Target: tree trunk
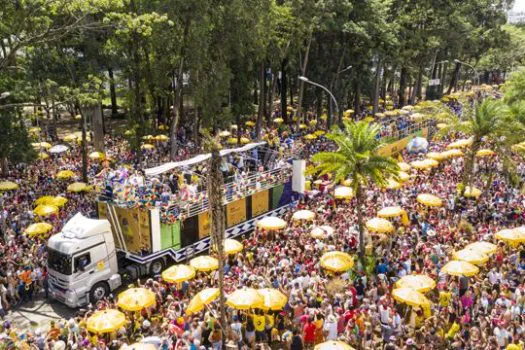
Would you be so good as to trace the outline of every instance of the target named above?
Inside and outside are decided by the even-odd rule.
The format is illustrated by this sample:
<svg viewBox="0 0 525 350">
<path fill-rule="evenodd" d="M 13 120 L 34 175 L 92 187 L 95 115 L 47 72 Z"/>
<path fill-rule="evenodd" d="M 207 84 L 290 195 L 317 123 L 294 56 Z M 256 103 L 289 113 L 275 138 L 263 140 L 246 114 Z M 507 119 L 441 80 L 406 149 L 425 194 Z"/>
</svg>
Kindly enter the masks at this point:
<svg viewBox="0 0 525 350">
<path fill-rule="evenodd" d="M 461 63 L 457 62 L 455 66 L 455 68 L 452 74 L 451 80 L 447 91 L 447 94 L 449 94 L 453 91 L 451 90 L 456 88 L 459 76 L 460 69 L 461 67 Z"/>
<path fill-rule="evenodd" d="M 80 106 L 77 101 L 77 111 L 80 115 L 81 117 L 82 133 L 81 145 L 82 165 L 82 181 L 86 183 L 88 183 L 87 171 L 88 166 L 87 147 L 86 123 L 86 117 Z"/>
<path fill-rule="evenodd" d="M 408 75 L 407 68 L 403 66 L 400 73 L 399 92 L 399 108 L 403 107 L 406 103 L 406 97 L 405 93 Z"/>
<path fill-rule="evenodd" d="M 2 174 L 3 177 L 7 177 L 8 175 L 9 164 L 8 160 L 9 159 L 5 156 L 1 158 L 1 162 Z"/>
<path fill-rule="evenodd" d="M 410 99 L 410 104 L 413 105 L 416 103 L 416 98 L 420 97 L 421 95 L 421 88 L 423 72 L 423 67 L 421 66 L 420 65 L 418 73 L 415 80 L 414 85 Z"/>
<path fill-rule="evenodd" d="M 465 159 L 462 177 L 462 182 L 463 186 L 462 195 L 464 194 L 465 188 L 467 186 L 471 186 L 475 161 L 476 153 L 480 149 L 481 145 L 481 140 L 475 139 L 470 149 L 470 153 L 465 157 Z"/>
<path fill-rule="evenodd" d="M 354 106 L 354 118 L 356 118 L 360 115 L 361 111 L 361 107 L 360 94 L 361 86 L 360 81 L 356 79 L 355 82 L 355 87 Z"/>
<path fill-rule="evenodd" d="M 382 61 L 381 57 L 379 57 L 377 63 L 375 77 L 375 81 L 373 95 L 373 108 L 372 113 L 374 117 L 378 111 L 378 104 L 380 92 L 381 80 Z"/>
<path fill-rule="evenodd" d="M 219 266 L 218 272 L 219 278 L 218 283 L 219 293 L 219 318 L 222 329 L 224 330 L 226 326 L 224 287 L 224 261 L 225 257 L 224 250 L 224 243 L 225 221 L 222 191 L 224 184 L 224 179 L 220 167 L 222 162 L 218 146 L 214 143 L 211 150 L 212 155 L 210 162 L 210 175 L 208 179 L 207 189 L 210 196 L 210 207 L 212 230 L 212 246 L 215 247 L 218 254 Z"/>
<path fill-rule="evenodd" d="M 292 106 L 293 106 L 293 102 L 294 86 L 294 81 L 296 81 L 290 78 L 292 77 L 289 77 L 289 81 L 288 82 L 289 86 L 290 104 Z"/>
<path fill-rule="evenodd" d="M 264 89 L 265 75 L 265 65 L 263 61 L 260 65 L 259 70 L 259 96 L 258 113 L 256 123 L 256 140 L 259 140 L 262 127 L 263 119 L 263 111 L 265 103 Z"/>
<path fill-rule="evenodd" d="M 116 91 L 114 75 L 113 69 L 110 67 L 108 67 L 109 85 L 110 89 L 111 107 L 111 116 L 115 118 L 118 114 L 118 109 Z"/>
<path fill-rule="evenodd" d="M 311 45 L 312 39 L 313 34 L 311 32 L 309 35 L 303 62 L 301 62 L 301 76 L 305 76 L 309 57 L 309 53 Z M 296 112 L 298 117 L 300 118 L 302 113 L 302 106 L 305 81 L 301 80 L 300 79 L 299 84 L 298 103 L 297 112 Z"/>
<path fill-rule="evenodd" d="M 286 71 L 288 63 L 288 58 L 284 58 L 281 62 L 281 85 L 280 89 L 281 93 L 280 97 L 281 113 L 281 118 L 283 118 L 286 124 L 290 123 L 288 116 L 287 109 L 287 95 L 286 91 L 287 87 L 287 75 Z"/>
<path fill-rule="evenodd" d="M 103 118 L 102 110 L 100 104 L 89 108 L 89 113 L 92 117 L 91 118 L 92 123 L 93 138 L 94 146 L 96 151 L 105 152 L 104 141 Z"/>
<path fill-rule="evenodd" d="M 268 100 L 269 110 L 268 120 L 271 121 L 274 109 L 274 97 L 277 84 L 277 79 L 274 77 L 276 76 L 272 74 L 272 78 L 270 81 L 269 102 Z"/>
<path fill-rule="evenodd" d="M 359 234 L 359 256 L 362 263 L 364 261 L 365 249 L 364 224 L 363 226 L 363 213 L 364 209 L 363 206 L 364 202 L 363 197 L 363 190 L 359 184 L 356 189 L 356 198 L 357 214 L 357 218 Z"/>
</svg>

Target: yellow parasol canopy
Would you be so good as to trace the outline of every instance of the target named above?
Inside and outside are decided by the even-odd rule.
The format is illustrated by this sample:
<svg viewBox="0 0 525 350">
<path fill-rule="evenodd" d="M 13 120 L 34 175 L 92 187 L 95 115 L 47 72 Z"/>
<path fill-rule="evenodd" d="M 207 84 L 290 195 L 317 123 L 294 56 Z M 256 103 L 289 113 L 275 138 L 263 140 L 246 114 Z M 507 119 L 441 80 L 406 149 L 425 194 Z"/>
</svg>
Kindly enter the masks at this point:
<svg viewBox="0 0 525 350">
<path fill-rule="evenodd" d="M 105 158 L 105 153 L 96 151 L 89 154 L 89 158 L 92 160 L 104 160 Z"/>
<path fill-rule="evenodd" d="M 308 134 L 303 137 L 307 140 L 314 140 L 318 137 L 316 135 L 312 134 Z"/>
<path fill-rule="evenodd" d="M 525 232 L 522 231 L 524 230 L 510 229 L 499 230 L 495 235 L 496 239 L 504 241 L 508 243 L 517 244 L 525 242 Z"/>
<path fill-rule="evenodd" d="M 391 189 L 396 190 L 401 188 L 402 186 L 403 185 L 399 182 L 391 178 L 389 178 L 385 186 L 387 189 Z"/>
<path fill-rule="evenodd" d="M 300 220 L 310 221 L 314 219 L 315 217 L 315 213 L 309 210 L 299 210 L 293 214 L 292 219 L 295 220 L 299 221 Z"/>
<path fill-rule="evenodd" d="M 467 197 L 478 198 L 482 193 L 482 191 L 475 187 L 467 186 L 465 187 L 464 196 Z"/>
<path fill-rule="evenodd" d="M 88 331 L 99 334 L 104 333 L 110 333 L 115 331 L 119 329 L 125 325 L 127 321 L 124 313 L 120 312 L 119 310 L 113 309 L 104 309 L 96 312 L 87 319 L 87 327 Z"/>
<path fill-rule="evenodd" d="M 78 192 L 87 191 L 89 187 L 88 186 L 86 183 L 80 182 L 76 182 L 71 184 L 66 189 L 70 192 Z"/>
<path fill-rule="evenodd" d="M 118 296 L 118 301 L 117 305 L 121 308 L 127 311 L 139 311 L 145 308 L 151 307 L 156 305 L 156 300 L 155 293 L 148 289 L 144 288 L 132 288 L 120 293 Z"/>
<path fill-rule="evenodd" d="M 212 271 L 218 269 L 219 265 L 219 261 L 215 258 L 210 256 L 205 255 L 203 256 L 199 256 L 190 260 L 190 265 L 196 269 L 198 271 Z"/>
<path fill-rule="evenodd" d="M 439 162 L 433 159 L 426 159 L 424 160 L 417 160 L 410 163 L 412 167 L 416 168 L 417 169 L 428 169 L 439 166 Z"/>
<path fill-rule="evenodd" d="M 448 159 L 449 158 L 460 157 L 464 156 L 464 153 L 459 149 L 451 149 L 440 153 Z"/>
<path fill-rule="evenodd" d="M 38 152 L 38 159 L 43 160 L 48 159 L 49 157 L 49 155 L 48 154 L 44 152 L 40 152 L 39 154 Z"/>
<path fill-rule="evenodd" d="M 479 268 L 471 263 L 464 261 L 456 260 L 452 260 L 454 261 L 450 261 L 442 267 L 441 271 L 447 274 L 455 276 L 471 276 L 475 275 L 479 273 Z"/>
<path fill-rule="evenodd" d="M 285 221 L 277 217 L 271 216 L 263 218 L 261 220 L 257 221 L 257 227 L 267 230 L 272 230 L 274 231 L 284 229 L 287 225 Z"/>
<path fill-rule="evenodd" d="M 41 143 L 36 142 L 38 143 L 34 143 L 30 144 L 35 148 L 37 149 L 39 148 L 48 149 L 52 147 L 52 145 L 47 142 L 39 142 Z"/>
<path fill-rule="evenodd" d="M 224 130 L 226 131 L 222 131 L 219 133 L 219 137 L 229 137 L 231 136 L 231 132 Z"/>
<path fill-rule="evenodd" d="M 206 288 L 198 293 L 192 298 L 187 307 L 185 313 L 189 315 L 196 313 L 204 309 L 204 307 L 214 301 L 218 297 L 220 293 L 218 288 Z"/>
<path fill-rule="evenodd" d="M 161 142 L 165 142 L 169 140 L 169 137 L 168 136 L 163 134 L 160 134 L 154 137 L 155 140 Z"/>
<path fill-rule="evenodd" d="M 283 310 L 288 300 L 287 296 L 285 295 L 277 289 L 271 288 L 266 288 L 264 289 L 259 289 L 258 292 L 263 298 L 263 303 L 261 308 L 267 310 Z"/>
<path fill-rule="evenodd" d="M 417 201 L 422 204 L 428 206 L 432 207 L 433 206 L 441 206 L 442 204 L 442 200 L 438 197 L 431 194 L 425 193 L 417 195 Z"/>
<path fill-rule="evenodd" d="M 244 124 L 248 127 L 253 127 L 255 126 L 255 122 L 253 121 L 248 121 Z"/>
<path fill-rule="evenodd" d="M 195 276 L 196 272 L 195 268 L 189 265 L 180 264 L 178 265 L 174 265 L 163 271 L 161 275 L 162 279 L 170 283 L 180 283 L 191 279 Z"/>
<path fill-rule="evenodd" d="M 352 188 L 344 186 L 339 186 L 334 189 L 334 195 L 336 199 L 351 199 L 353 196 L 353 192 Z"/>
<path fill-rule="evenodd" d="M 154 344 L 146 343 L 133 343 L 135 344 L 128 345 L 124 345 L 119 349 L 122 350 L 157 350 L 157 348 Z"/>
<path fill-rule="evenodd" d="M 322 130 L 318 130 L 314 132 L 314 135 L 319 136 L 325 135 L 326 133 L 326 131 Z"/>
<path fill-rule="evenodd" d="M 375 233 L 379 233 L 381 234 L 394 232 L 396 230 L 395 229 L 392 223 L 386 219 L 382 218 L 372 218 L 365 223 L 365 225 L 368 231 Z"/>
<path fill-rule="evenodd" d="M 46 195 L 38 198 L 35 202 L 36 205 L 50 205 L 54 199 L 55 198 L 54 196 Z"/>
<path fill-rule="evenodd" d="M 440 130 L 446 128 L 448 125 L 445 123 L 439 123 L 435 126 Z"/>
<path fill-rule="evenodd" d="M 404 303 L 411 306 L 428 306 L 430 303 L 428 299 L 420 292 L 411 288 L 397 288 L 392 291 L 393 298 L 399 302 Z"/>
<path fill-rule="evenodd" d="M 408 163 L 404 162 L 398 162 L 398 165 L 401 171 L 407 172 L 410 171 L 411 167 Z"/>
<path fill-rule="evenodd" d="M 277 118 L 273 119 L 273 122 L 277 124 L 281 124 L 285 121 L 284 120 L 283 118 Z"/>
<path fill-rule="evenodd" d="M 311 237 L 314 238 L 318 239 L 322 239 L 326 238 L 334 233 L 334 229 L 333 228 L 329 226 L 323 225 L 324 226 L 319 226 L 312 229 L 311 233 Z"/>
<path fill-rule="evenodd" d="M 303 123 L 299 125 L 299 129 L 303 130 L 308 128 L 309 127 L 305 124 Z"/>
<path fill-rule="evenodd" d="M 59 210 L 60 209 L 56 206 L 50 205 L 38 205 L 33 211 L 35 215 L 42 216 L 49 216 L 54 214 L 58 214 Z"/>
<path fill-rule="evenodd" d="M 141 145 L 141 149 L 146 150 L 151 150 L 155 148 L 156 147 L 152 144 L 150 144 L 146 143 L 146 144 Z"/>
<path fill-rule="evenodd" d="M 0 191 L 4 191 L 15 190 L 19 188 L 19 185 L 11 181 L 4 181 L 0 182 Z"/>
<path fill-rule="evenodd" d="M 75 176 L 75 174 L 73 171 L 69 170 L 61 170 L 63 171 L 59 171 L 56 176 L 59 179 L 69 179 Z"/>
<path fill-rule="evenodd" d="M 482 149 L 476 152 L 476 154 L 477 157 L 484 157 L 491 156 L 495 155 L 495 152 L 489 149 Z"/>
<path fill-rule="evenodd" d="M 453 255 L 454 259 L 468 262 L 475 265 L 482 265 L 486 263 L 488 261 L 489 257 L 484 253 L 479 251 L 468 249 L 463 249 L 453 253 Z"/>
<path fill-rule="evenodd" d="M 354 348 L 347 344 L 341 341 L 326 341 L 315 346 L 313 350 L 355 350 Z"/>
<path fill-rule="evenodd" d="M 49 231 L 53 229 L 53 227 L 51 224 L 43 222 L 39 222 L 41 223 L 34 223 L 27 227 L 24 231 L 24 233 L 31 237 L 38 235 L 45 234 L 49 232 Z"/>
<path fill-rule="evenodd" d="M 324 253 L 320 260 L 320 263 L 322 267 L 330 271 L 338 272 L 342 272 L 350 269 L 354 264 L 353 258 L 349 254 L 342 252 L 336 251 Z"/>
<path fill-rule="evenodd" d="M 497 245 L 484 241 L 479 241 L 467 245 L 464 249 L 467 249 L 481 252 L 488 255 L 495 253 L 497 250 Z"/>
<path fill-rule="evenodd" d="M 264 304 L 264 300 L 263 295 L 259 294 L 258 290 L 251 288 L 241 288 L 243 289 L 238 289 L 228 296 L 226 304 L 231 307 L 240 310 L 245 310 L 253 308 L 261 308 Z"/>
<path fill-rule="evenodd" d="M 422 293 L 427 292 L 435 288 L 436 282 L 430 277 L 426 275 L 419 275 L 416 274 L 412 275 L 408 275 L 404 276 L 395 283 L 396 288 L 409 288 L 417 291 Z"/>
<path fill-rule="evenodd" d="M 437 161 L 441 161 L 447 158 L 446 157 L 446 156 L 441 153 L 435 152 L 430 152 L 425 155 L 427 157 L 425 158 L 432 159 Z"/>
<path fill-rule="evenodd" d="M 407 173 L 402 171 L 401 170 L 398 174 L 399 181 L 404 182 L 408 181 L 409 179 L 410 181 L 410 175 Z"/>
<path fill-rule="evenodd" d="M 52 205 L 59 207 L 59 208 L 65 205 L 68 201 L 68 199 L 64 197 L 60 196 L 55 196 L 57 197 L 53 197 L 53 198 L 49 204 Z"/>
<path fill-rule="evenodd" d="M 467 139 L 461 139 L 451 143 L 445 148 L 450 149 L 464 148 L 472 145 L 473 143 L 473 139 L 471 138 Z"/>
<path fill-rule="evenodd" d="M 225 239 L 224 242 L 224 253 L 232 255 L 238 253 L 244 249 L 243 244 L 236 240 L 232 239 Z"/>
</svg>

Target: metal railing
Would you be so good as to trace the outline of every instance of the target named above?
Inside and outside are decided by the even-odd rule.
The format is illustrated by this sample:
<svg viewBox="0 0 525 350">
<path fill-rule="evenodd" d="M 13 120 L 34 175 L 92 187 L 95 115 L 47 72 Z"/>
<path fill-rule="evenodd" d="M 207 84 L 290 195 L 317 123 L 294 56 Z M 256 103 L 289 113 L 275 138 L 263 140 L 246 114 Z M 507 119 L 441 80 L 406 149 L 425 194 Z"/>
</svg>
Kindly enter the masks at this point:
<svg viewBox="0 0 525 350">
<path fill-rule="evenodd" d="M 396 130 L 393 132 L 379 137 L 384 140 L 383 141 L 388 143 L 397 141 L 404 138 L 408 136 L 416 133 L 427 127 L 430 129 L 432 125 L 432 120 L 427 119 L 417 122 L 409 122 L 405 128 Z M 387 128 L 389 124 L 383 124 L 383 128 Z M 397 123 L 397 121 L 392 121 L 393 124 Z"/>
<path fill-rule="evenodd" d="M 277 168 L 239 179 L 239 181 L 230 182 L 225 184 L 223 188 L 223 205 L 249 196 L 253 194 L 276 186 L 287 182 L 292 173 L 292 166 L 286 165 L 285 167 Z M 177 206 L 180 214 L 189 217 L 208 211 L 210 207 L 206 191 L 199 193 L 199 199 L 196 201 L 190 201 L 184 204 L 180 203 Z"/>
</svg>

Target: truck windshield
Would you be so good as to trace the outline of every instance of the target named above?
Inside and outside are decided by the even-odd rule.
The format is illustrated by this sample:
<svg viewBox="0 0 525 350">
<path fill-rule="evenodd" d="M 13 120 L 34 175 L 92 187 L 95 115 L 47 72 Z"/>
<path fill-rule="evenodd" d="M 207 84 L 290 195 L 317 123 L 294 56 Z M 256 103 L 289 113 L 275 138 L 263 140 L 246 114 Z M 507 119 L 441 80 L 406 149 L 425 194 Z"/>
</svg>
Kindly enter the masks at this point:
<svg viewBox="0 0 525 350">
<path fill-rule="evenodd" d="M 48 255 L 48 267 L 53 270 L 59 273 L 66 275 L 72 275 L 72 260 L 71 256 L 65 254 L 55 250 L 49 248 L 47 249 Z"/>
</svg>

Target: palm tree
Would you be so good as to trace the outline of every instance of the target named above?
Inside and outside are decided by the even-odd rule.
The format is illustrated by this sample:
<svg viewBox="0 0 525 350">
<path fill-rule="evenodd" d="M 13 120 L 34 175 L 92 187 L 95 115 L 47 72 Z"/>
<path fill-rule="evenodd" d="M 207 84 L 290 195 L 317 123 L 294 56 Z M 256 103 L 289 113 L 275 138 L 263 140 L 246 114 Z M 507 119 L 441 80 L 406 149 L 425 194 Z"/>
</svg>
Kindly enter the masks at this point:
<svg viewBox="0 0 525 350">
<path fill-rule="evenodd" d="M 380 126 L 376 124 L 370 124 L 362 121 L 360 122 L 344 122 L 343 129 L 336 129 L 331 133 L 327 134 L 327 138 L 333 141 L 339 148 L 333 152 L 321 152 L 314 155 L 311 160 L 316 164 L 314 170 L 320 174 L 332 174 L 335 182 L 350 178 L 356 199 L 359 234 L 359 253 L 362 260 L 364 254 L 364 227 L 363 223 L 364 189 L 368 187 L 371 182 L 379 186 L 384 186 L 389 178 L 397 178 L 399 169 L 396 161 L 390 157 L 381 156 L 378 152 L 382 144 L 378 136 Z"/>
<path fill-rule="evenodd" d="M 489 98 L 471 107 L 468 102 L 463 103 L 463 111 L 461 117 L 451 113 L 440 113 L 433 117 L 440 123 L 447 125 L 441 129 L 440 134 L 446 134 L 451 131 L 457 131 L 471 137 L 472 141 L 471 146 L 467 149 L 462 177 L 463 188 L 468 185 L 471 185 L 475 162 L 477 152 L 486 144 L 491 145 L 498 153 L 500 157 L 505 157 L 504 164 L 511 160 L 511 146 L 516 143 L 521 133 L 516 131 L 520 129 L 517 120 L 510 114 L 507 106 L 502 101 Z"/>
</svg>

